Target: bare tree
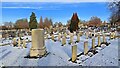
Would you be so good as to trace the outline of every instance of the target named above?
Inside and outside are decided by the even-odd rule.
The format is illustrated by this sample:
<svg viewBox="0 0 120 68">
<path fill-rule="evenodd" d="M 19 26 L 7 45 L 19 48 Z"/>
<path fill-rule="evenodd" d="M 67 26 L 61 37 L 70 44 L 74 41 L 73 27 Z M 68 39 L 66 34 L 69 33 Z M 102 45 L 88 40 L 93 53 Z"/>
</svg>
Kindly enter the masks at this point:
<svg viewBox="0 0 120 68">
<path fill-rule="evenodd" d="M 110 2 L 108 6 L 111 12 L 110 21 L 111 25 L 114 26 L 119 24 L 120 26 L 120 1 L 116 0 L 112 1 L 114 2 Z"/>
</svg>

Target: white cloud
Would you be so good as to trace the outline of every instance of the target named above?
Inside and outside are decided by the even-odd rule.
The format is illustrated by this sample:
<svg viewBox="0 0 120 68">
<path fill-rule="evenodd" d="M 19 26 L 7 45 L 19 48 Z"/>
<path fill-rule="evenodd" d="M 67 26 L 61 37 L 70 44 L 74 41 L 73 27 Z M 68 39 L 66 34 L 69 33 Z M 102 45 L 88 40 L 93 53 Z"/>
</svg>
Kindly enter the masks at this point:
<svg viewBox="0 0 120 68">
<path fill-rule="evenodd" d="M 15 8 L 23 8 L 34 9 L 41 9 L 43 7 L 1 7 L 4 8 L 12 8 L 10 9 Z"/>
<path fill-rule="evenodd" d="M 109 2 L 114 0 L 2 0 L 2 2 L 69 2 L 67 3 L 72 2 Z"/>
</svg>

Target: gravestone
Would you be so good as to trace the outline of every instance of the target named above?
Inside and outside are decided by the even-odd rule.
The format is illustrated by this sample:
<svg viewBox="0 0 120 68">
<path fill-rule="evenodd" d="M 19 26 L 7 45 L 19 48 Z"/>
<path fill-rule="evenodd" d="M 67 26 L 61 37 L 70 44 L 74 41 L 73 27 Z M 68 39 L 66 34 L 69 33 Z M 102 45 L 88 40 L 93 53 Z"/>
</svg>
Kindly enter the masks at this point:
<svg viewBox="0 0 120 68">
<path fill-rule="evenodd" d="M 54 36 L 53 33 L 51 38 L 54 42 Z"/>
<path fill-rule="evenodd" d="M 89 33 L 87 31 L 86 33 L 86 39 L 88 39 L 88 37 Z"/>
<path fill-rule="evenodd" d="M 46 39 L 48 39 L 48 34 L 46 34 Z"/>
<path fill-rule="evenodd" d="M 22 46 L 21 45 L 21 41 L 19 37 L 18 42 L 18 47 Z"/>
<path fill-rule="evenodd" d="M 64 35 L 65 39 L 67 35 L 65 32 Z"/>
<path fill-rule="evenodd" d="M 78 33 L 77 35 L 77 42 L 81 41 L 80 40 L 80 37 Z"/>
<path fill-rule="evenodd" d="M 116 35 L 115 37 L 115 32 L 113 32 L 113 37 L 115 40 Z"/>
<path fill-rule="evenodd" d="M 2 39 L 2 32 L 0 32 L 0 39 Z"/>
<path fill-rule="evenodd" d="M 72 62 L 75 62 L 77 58 L 77 45 L 73 45 L 75 46 L 72 46 Z"/>
<path fill-rule="evenodd" d="M 73 34 L 71 32 L 70 37 L 70 43 L 73 43 Z"/>
<path fill-rule="evenodd" d="M 88 41 L 85 41 L 84 44 L 84 54 L 85 56 L 88 52 Z"/>
<path fill-rule="evenodd" d="M 15 37 L 14 39 L 13 37 L 13 46 L 16 46 L 17 44 Z"/>
<path fill-rule="evenodd" d="M 110 39 L 113 39 L 113 32 L 110 32 Z"/>
<path fill-rule="evenodd" d="M 100 34 L 98 34 L 98 46 L 102 45 L 101 44 L 100 38 Z"/>
<path fill-rule="evenodd" d="M 62 37 L 62 45 L 65 45 L 66 43 L 66 38 L 64 37 Z"/>
<path fill-rule="evenodd" d="M 60 32 L 58 36 L 58 41 L 60 41 L 61 37 L 61 36 Z"/>
<path fill-rule="evenodd" d="M 92 41 L 92 49 L 96 48 L 95 47 L 95 38 L 93 36 Z"/>
<path fill-rule="evenodd" d="M 30 50 L 30 56 L 33 57 L 39 57 L 45 55 L 47 51 L 46 50 L 44 39 L 44 30 L 42 29 L 32 29 L 32 46 Z"/>
<path fill-rule="evenodd" d="M 24 38 L 23 43 L 23 48 L 26 48 L 26 40 Z"/>
<path fill-rule="evenodd" d="M 103 41 L 105 44 L 106 41 L 105 34 L 103 34 Z"/>
</svg>

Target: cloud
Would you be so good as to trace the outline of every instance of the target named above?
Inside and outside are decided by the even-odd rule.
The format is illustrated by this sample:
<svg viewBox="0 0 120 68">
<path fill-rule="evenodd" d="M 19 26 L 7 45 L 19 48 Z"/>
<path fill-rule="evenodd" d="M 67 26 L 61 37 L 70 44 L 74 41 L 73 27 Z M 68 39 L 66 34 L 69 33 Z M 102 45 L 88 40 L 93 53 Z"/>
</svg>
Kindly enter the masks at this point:
<svg viewBox="0 0 120 68">
<path fill-rule="evenodd" d="M 11 8 L 15 9 L 16 8 L 16 9 L 21 8 L 25 9 L 23 8 L 28 9 L 41 9 L 42 7 L 1 7 L 4 8 L 8 8 L 13 9 Z"/>
<path fill-rule="evenodd" d="M 71 3 L 76 2 L 76 3 L 79 2 L 109 2 L 114 0 L 2 0 L 2 2 L 62 2 L 69 3 L 73 2 Z"/>
</svg>

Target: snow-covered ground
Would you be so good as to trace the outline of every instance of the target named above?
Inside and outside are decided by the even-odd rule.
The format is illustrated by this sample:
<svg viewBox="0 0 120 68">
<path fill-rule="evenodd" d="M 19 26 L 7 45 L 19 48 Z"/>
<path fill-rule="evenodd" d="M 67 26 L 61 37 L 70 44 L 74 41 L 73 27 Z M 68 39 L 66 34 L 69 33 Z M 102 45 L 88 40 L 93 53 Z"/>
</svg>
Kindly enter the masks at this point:
<svg viewBox="0 0 120 68">
<path fill-rule="evenodd" d="M 27 48 L 22 48 L 14 47 L 10 45 L 2 46 L 0 46 L 0 66 L 80 66 L 78 65 L 87 66 L 118 66 L 118 39 L 109 40 L 109 37 L 106 37 L 107 41 L 111 43 L 110 45 L 105 47 L 104 49 L 100 48 L 98 48 L 99 50 L 99 52 L 91 57 L 86 55 L 87 56 L 83 55 L 80 56 L 76 58 L 78 58 L 77 63 L 74 63 L 70 61 L 67 61 L 71 58 L 72 54 L 72 45 L 69 45 L 68 43 L 70 40 L 71 39 L 67 39 L 67 43 L 66 45 L 62 46 L 60 45 L 62 45 L 60 41 L 58 41 L 54 42 L 54 41 L 50 39 L 46 39 L 45 42 L 45 44 L 47 51 L 49 54 L 45 57 L 35 59 L 31 58 L 23 58 L 29 54 L 29 51 L 31 46 L 31 42 L 29 43 L 27 43 Z M 83 35 L 84 36 L 80 37 L 80 42 L 75 44 L 77 45 L 77 54 L 79 54 L 83 52 L 84 48 L 84 42 L 86 37 Z M 92 41 L 91 39 L 87 39 L 88 41 L 88 48 L 90 49 L 92 45 Z M 97 40 L 97 37 L 94 39 L 96 40 L 95 42 L 96 46 L 98 42 Z M 74 42 L 77 38 L 76 35 L 75 37 L 74 35 Z M 31 37 L 30 36 L 26 36 L 30 39 L 31 41 Z M 101 36 L 101 40 L 102 42 L 102 38 Z"/>
</svg>

